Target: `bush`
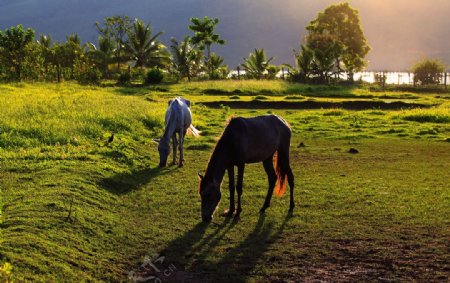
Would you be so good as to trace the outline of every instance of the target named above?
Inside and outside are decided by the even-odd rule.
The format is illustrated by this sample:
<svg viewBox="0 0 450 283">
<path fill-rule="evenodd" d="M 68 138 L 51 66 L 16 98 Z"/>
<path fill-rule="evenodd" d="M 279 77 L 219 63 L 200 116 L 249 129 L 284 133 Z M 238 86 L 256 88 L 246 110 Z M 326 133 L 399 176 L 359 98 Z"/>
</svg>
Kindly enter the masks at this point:
<svg viewBox="0 0 450 283">
<path fill-rule="evenodd" d="M 145 84 L 158 84 L 162 82 L 164 76 L 162 71 L 161 70 L 157 68 L 153 68 L 148 71 L 145 78 Z"/>
<path fill-rule="evenodd" d="M 102 78 L 102 74 L 98 69 L 94 68 L 89 68 L 85 70 L 84 70 L 81 72 L 76 76 L 76 80 L 80 83 L 85 84 L 99 84 Z"/>
<path fill-rule="evenodd" d="M 445 71 L 445 67 L 441 61 L 436 59 L 435 60 L 426 58 L 418 62 L 413 66 L 412 71 L 414 74 L 414 78 L 415 82 L 422 85 L 435 84 L 439 84 L 441 75 Z"/>
<path fill-rule="evenodd" d="M 118 83 L 121 84 L 126 84 L 131 82 L 131 74 L 128 72 L 123 72 L 119 75 L 118 79 Z"/>
</svg>

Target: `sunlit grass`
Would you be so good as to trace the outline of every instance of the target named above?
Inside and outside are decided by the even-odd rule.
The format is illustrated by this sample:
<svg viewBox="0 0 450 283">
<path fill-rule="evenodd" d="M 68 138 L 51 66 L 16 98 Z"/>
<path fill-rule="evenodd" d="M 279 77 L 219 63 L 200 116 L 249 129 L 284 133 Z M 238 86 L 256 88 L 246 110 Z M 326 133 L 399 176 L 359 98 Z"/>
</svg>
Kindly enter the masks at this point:
<svg viewBox="0 0 450 283">
<path fill-rule="evenodd" d="M 314 272 L 317 267 L 334 272 L 347 272 L 348 265 L 364 270 L 378 270 L 380 276 L 406 281 L 412 275 L 422 280 L 429 269 L 436 273 L 430 277 L 439 281 L 445 271 L 438 264 L 446 258 L 448 199 L 448 182 L 449 144 L 445 142 L 450 136 L 448 102 L 431 109 L 391 110 L 370 109 L 359 111 L 338 109 L 235 109 L 225 106 L 215 109 L 206 107 L 202 102 L 222 100 L 251 102 L 254 98 L 265 98 L 263 102 L 303 100 L 306 94 L 316 101 L 355 99 L 339 94 L 373 95 L 360 88 L 294 85 L 279 81 L 199 82 L 146 87 L 92 87 L 73 84 L 0 84 L 0 262 L 11 262 L 15 281 L 126 281 L 128 272 L 139 267 L 145 255 L 164 253 L 167 262 L 198 280 L 261 281 L 292 281 Z M 262 226 L 258 211 L 263 202 L 267 187 L 266 175 L 261 165 L 247 165 L 245 174 L 242 221 L 235 225 L 217 217 L 202 235 L 199 231 L 199 202 L 197 173 L 205 169 L 213 147 L 230 117 L 263 115 L 268 113 L 279 114 L 292 126 L 291 156 L 296 182 L 296 211 L 293 218 L 287 219 L 288 197 L 274 198 Z M 191 100 L 194 124 L 202 133 L 200 138 L 186 137 L 186 167 L 158 169 L 157 145 L 150 140 L 161 134 L 168 98 L 181 95 Z M 227 207 L 227 181 L 224 181 L 220 211 Z M 443 100 L 428 95 L 417 99 L 440 105 Z M 68 222 L 68 208 L 73 198 L 74 213 Z M 358 155 L 347 154 L 350 147 L 358 148 Z M 113 132 L 117 136 L 111 144 L 106 142 Z M 205 94 L 211 90 L 225 90 L 220 94 Z M 339 264 L 346 266 L 341 270 L 333 270 Z M 384 265 L 392 261 L 393 269 Z M 167 280 L 178 281 L 177 276 Z"/>
</svg>

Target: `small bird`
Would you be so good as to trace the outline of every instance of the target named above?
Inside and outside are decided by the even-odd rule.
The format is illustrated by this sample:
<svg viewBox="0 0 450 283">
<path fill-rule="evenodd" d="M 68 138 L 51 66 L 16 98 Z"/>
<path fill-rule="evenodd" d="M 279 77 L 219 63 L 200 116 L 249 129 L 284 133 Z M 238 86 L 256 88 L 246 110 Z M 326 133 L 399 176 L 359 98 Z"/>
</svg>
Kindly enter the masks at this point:
<svg viewBox="0 0 450 283">
<path fill-rule="evenodd" d="M 107 143 L 108 144 L 112 143 L 114 140 L 114 133 L 112 133 L 112 134 L 108 140 Z"/>
</svg>

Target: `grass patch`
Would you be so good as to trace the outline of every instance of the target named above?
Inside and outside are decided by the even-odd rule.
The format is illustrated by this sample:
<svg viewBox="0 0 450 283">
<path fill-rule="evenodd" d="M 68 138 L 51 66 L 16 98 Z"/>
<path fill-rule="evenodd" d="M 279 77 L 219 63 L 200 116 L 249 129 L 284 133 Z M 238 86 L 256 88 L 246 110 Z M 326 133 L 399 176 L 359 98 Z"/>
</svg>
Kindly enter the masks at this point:
<svg viewBox="0 0 450 283">
<path fill-rule="evenodd" d="M 450 128 L 439 120 L 429 120 L 425 126 L 403 118 L 419 114 L 448 115 L 448 107 L 444 105 L 435 109 L 409 110 L 375 110 L 307 109 L 297 110 L 275 109 L 233 109 L 229 107 L 207 108 L 201 102 L 218 100 L 217 95 L 205 95 L 201 89 L 224 89 L 228 95 L 238 89 L 256 96 L 270 90 L 269 100 L 276 100 L 279 93 L 298 95 L 310 87 L 311 91 L 360 92 L 356 89 L 292 85 L 283 82 L 249 81 L 224 81 L 164 85 L 165 91 L 148 88 L 141 94 L 115 87 L 88 87 L 70 83 L 57 84 L 2 84 L 0 123 L 0 262 L 10 262 L 13 267 L 12 276 L 15 281 L 61 282 L 66 281 L 126 281 L 130 271 L 138 271 L 146 256 L 165 255 L 164 263 L 178 268 L 166 280 L 176 282 L 190 279 L 198 281 L 258 282 L 265 281 L 331 281 L 342 278 L 357 281 L 372 281 L 381 278 L 403 281 L 445 281 L 447 274 L 445 265 L 447 261 L 449 200 L 448 182 L 449 144 Z M 296 182 L 295 200 L 297 205 L 293 217 L 287 217 L 289 197 L 274 198 L 265 216 L 259 214 L 267 189 L 267 177 L 261 164 L 248 164 L 245 170 L 242 220 L 236 223 L 216 216 L 210 226 L 201 225 L 197 172 L 205 170 L 213 147 L 230 117 L 262 115 L 268 112 L 279 115 L 288 121 L 292 129 L 292 145 L 304 143 L 306 147 L 292 146 L 290 155 Z M 185 137 L 185 167 L 156 168 L 159 161 L 157 146 L 150 140 L 161 135 L 168 98 L 181 94 L 191 100 L 194 125 L 202 131 L 201 138 Z M 219 213 L 228 206 L 228 180 L 224 179 Z M 67 222 L 70 204 L 73 198 L 73 213 Z M 112 132 L 116 134 L 113 143 L 106 143 Z M 356 148 L 359 154 L 348 154 L 349 148 Z"/>
</svg>

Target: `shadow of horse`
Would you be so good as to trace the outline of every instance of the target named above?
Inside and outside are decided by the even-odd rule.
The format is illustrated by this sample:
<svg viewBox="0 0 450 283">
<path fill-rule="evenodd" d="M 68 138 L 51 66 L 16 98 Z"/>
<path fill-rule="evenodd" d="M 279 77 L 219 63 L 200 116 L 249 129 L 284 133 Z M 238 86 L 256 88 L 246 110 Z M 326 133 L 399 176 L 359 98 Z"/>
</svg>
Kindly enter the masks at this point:
<svg viewBox="0 0 450 283">
<path fill-rule="evenodd" d="M 100 180 L 98 184 L 110 192 L 119 195 L 125 194 L 142 187 L 147 184 L 156 177 L 171 173 L 171 172 L 177 168 L 171 168 L 169 167 L 164 169 L 158 168 L 149 168 L 134 170 L 130 172 L 119 174 Z"/>
<path fill-rule="evenodd" d="M 279 227 L 275 231 L 274 222 L 266 222 L 264 214 L 261 214 L 256 224 L 251 233 L 247 235 L 243 241 L 236 246 L 226 251 L 224 256 L 217 261 L 211 260 L 211 256 L 227 234 L 231 230 L 237 225 L 242 225 L 232 220 L 224 219 L 222 223 L 212 223 L 210 224 L 200 223 L 195 226 L 189 231 L 169 244 L 165 249 L 160 252 L 160 255 L 165 257 L 165 260 L 177 267 L 177 272 L 166 278 L 163 282 L 206 282 L 210 281 L 221 282 L 242 282 L 246 280 L 264 256 L 272 244 L 276 243 L 278 238 L 283 232 L 289 220 L 293 216 L 287 216 Z"/>
</svg>

